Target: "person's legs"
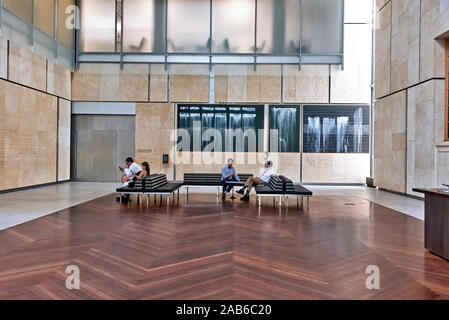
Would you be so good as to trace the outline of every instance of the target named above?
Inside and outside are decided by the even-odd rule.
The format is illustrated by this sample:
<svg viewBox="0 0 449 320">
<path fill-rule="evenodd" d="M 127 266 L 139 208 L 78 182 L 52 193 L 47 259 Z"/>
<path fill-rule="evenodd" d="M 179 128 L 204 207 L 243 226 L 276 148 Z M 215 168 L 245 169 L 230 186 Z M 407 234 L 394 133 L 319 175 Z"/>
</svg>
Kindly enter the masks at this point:
<svg viewBox="0 0 449 320">
<path fill-rule="evenodd" d="M 254 186 L 265 184 L 265 181 L 257 177 L 252 177 L 248 179 L 245 185 L 246 187 L 246 192 L 244 196 L 244 197 L 241 198 L 241 200 L 249 200 L 250 191 L 251 191 Z"/>
<path fill-rule="evenodd" d="M 243 195 L 244 194 L 246 189 L 247 189 L 248 185 L 252 184 L 251 180 L 253 180 L 251 179 L 255 177 L 249 177 L 245 183 L 245 186 L 243 187 L 239 190 L 236 192 Z"/>
</svg>

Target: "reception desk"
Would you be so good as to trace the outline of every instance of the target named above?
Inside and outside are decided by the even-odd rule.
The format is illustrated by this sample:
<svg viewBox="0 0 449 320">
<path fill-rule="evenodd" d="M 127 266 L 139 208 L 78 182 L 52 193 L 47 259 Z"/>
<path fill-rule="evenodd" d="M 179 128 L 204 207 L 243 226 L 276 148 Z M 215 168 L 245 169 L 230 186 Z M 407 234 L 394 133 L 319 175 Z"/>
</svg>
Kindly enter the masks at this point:
<svg viewBox="0 0 449 320">
<path fill-rule="evenodd" d="M 449 193 L 445 191 L 447 189 L 419 189 L 417 188 L 412 191 L 425 194 L 425 248 L 431 252 L 448 260 L 449 260 Z"/>
</svg>

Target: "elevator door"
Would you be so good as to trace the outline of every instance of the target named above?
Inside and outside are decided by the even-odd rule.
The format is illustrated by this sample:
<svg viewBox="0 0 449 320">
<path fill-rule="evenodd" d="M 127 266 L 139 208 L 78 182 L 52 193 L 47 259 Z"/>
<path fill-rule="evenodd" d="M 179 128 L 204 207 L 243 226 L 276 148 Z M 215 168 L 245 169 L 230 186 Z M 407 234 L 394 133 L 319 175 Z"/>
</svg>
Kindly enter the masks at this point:
<svg viewBox="0 0 449 320">
<path fill-rule="evenodd" d="M 134 153 L 135 125 L 133 116 L 115 116 L 93 115 L 75 115 L 72 119 L 72 148 L 73 169 L 72 176 L 76 181 L 85 182 L 116 182 L 120 181 L 121 172 L 118 170 L 118 166 L 124 166 L 124 161 L 127 156 L 133 157 Z"/>
</svg>

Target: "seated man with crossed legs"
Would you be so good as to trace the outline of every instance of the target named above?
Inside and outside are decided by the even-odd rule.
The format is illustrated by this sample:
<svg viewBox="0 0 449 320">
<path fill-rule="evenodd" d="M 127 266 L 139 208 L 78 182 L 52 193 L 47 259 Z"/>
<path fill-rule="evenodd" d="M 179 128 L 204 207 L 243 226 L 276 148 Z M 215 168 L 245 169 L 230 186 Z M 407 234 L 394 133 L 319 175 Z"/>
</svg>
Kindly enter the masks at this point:
<svg viewBox="0 0 449 320">
<path fill-rule="evenodd" d="M 267 185 L 269 181 L 273 175 L 276 175 L 273 169 L 272 168 L 273 164 L 272 161 L 267 161 L 264 166 L 265 169 L 262 174 L 258 177 L 251 177 L 246 181 L 245 185 L 246 186 L 241 189 L 236 192 L 240 194 L 244 194 L 244 196 L 239 200 L 245 201 L 249 201 L 250 197 L 249 197 L 251 189 L 255 186 L 260 185 Z"/>
</svg>

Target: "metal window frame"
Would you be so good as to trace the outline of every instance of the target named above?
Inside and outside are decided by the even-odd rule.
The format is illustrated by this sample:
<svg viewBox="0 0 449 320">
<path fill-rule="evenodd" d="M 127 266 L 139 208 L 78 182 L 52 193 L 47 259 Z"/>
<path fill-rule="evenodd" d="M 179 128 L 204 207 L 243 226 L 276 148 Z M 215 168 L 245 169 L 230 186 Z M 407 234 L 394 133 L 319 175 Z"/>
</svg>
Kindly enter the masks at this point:
<svg viewBox="0 0 449 320">
<path fill-rule="evenodd" d="M 35 20 L 35 0 L 31 3 L 33 4 L 32 23 L 21 17 L 14 12 L 10 10 L 2 5 L 2 0 L 0 0 L 0 33 L 3 33 L 3 28 L 5 21 L 5 12 L 13 18 L 12 23 L 7 28 L 17 28 L 16 23 L 24 24 L 31 29 L 31 34 L 27 35 L 29 39 L 31 50 L 34 51 L 34 47 L 36 39 L 36 35 L 38 35 L 38 38 L 43 38 L 47 41 L 53 43 L 54 55 L 54 59 L 55 63 L 58 63 L 58 59 L 59 51 L 62 50 L 69 53 L 72 57 L 70 63 L 70 69 L 74 70 L 76 59 L 76 50 L 73 49 L 66 46 L 58 40 L 57 28 L 58 16 L 58 7 L 55 7 L 54 18 L 56 26 L 53 35 L 49 35 L 43 31 L 34 24 Z M 6 39 L 13 43 L 14 43 L 14 39 Z M 59 4 L 59 0 L 55 0 L 55 4 Z M 51 57 L 47 56 L 44 58 L 51 59 Z M 76 42 L 75 45 L 76 48 Z"/>
<path fill-rule="evenodd" d="M 254 52 L 244 53 L 212 53 L 212 47 L 213 25 L 213 0 L 209 0 L 209 37 L 210 41 L 208 53 L 168 53 L 168 2 L 171 0 L 165 0 L 164 53 L 138 52 L 123 52 L 123 1 L 127 0 L 122 0 L 122 17 L 121 22 L 122 28 L 120 52 L 117 49 L 117 15 L 115 15 L 115 52 L 81 52 L 79 42 L 80 36 L 77 37 L 76 56 L 77 63 L 120 63 L 121 67 L 127 63 L 147 63 L 164 64 L 167 71 L 167 64 L 208 64 L 211 71 L 213 64 L 253 64 L 255 71 L 258 65 L 282 64 L 291 65 L 297 65 L 300 71 L 303 64 L 324 65 L 340 65 L 344 70 L 344 31 L 345 21 L 344 16 L 345 0 L 340 0 L 342 4 L 341 9 L 341 35 L 340 44 L 341 52 L 330 54 L 303 54 L 302 49 L 303 27 L 303 0 L 299 0 L 300 8 L 299 16 L 300 22 L 299 53 L 290 54 L 274 54 L 270 53 L 264 54 L 257 52 L 257 24 L 258 0 L 254 0 Z M 83 30 L 77 30 L 78 35 Z M 116 6 L 117 12 L 117 0 L 115 0 Z"/>
</svg>

